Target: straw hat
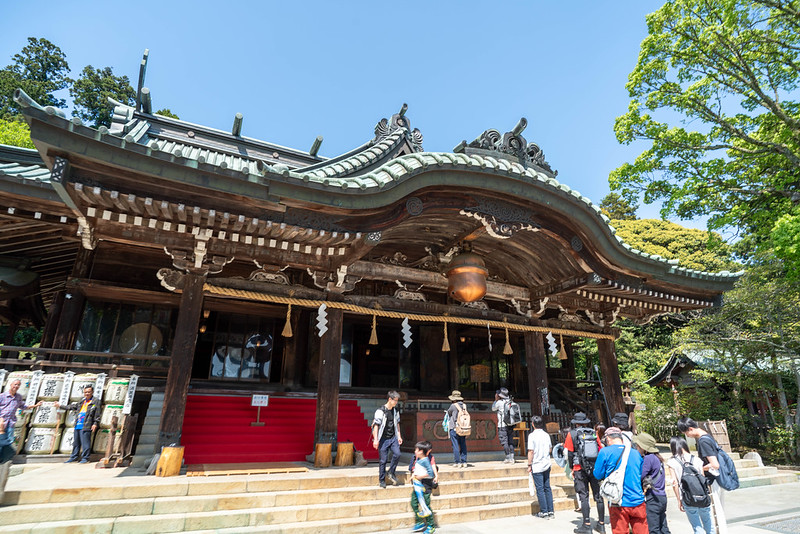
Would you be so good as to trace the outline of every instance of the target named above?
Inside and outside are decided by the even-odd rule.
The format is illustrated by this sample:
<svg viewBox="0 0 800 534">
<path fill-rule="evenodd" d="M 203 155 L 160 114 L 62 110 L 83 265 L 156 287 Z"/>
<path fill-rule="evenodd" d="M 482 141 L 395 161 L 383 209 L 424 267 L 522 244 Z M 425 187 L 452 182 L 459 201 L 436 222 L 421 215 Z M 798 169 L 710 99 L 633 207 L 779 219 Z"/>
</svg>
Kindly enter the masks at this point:
<svg viewBox="0 0 800 534">
<path fill-rule="evenodd" d="M 451 395 L 447 398 L 452 401 L 454 402 L 457 401 L 462 401 L 464 400 L 459 390 L 453 390 Z"/>
</svg>

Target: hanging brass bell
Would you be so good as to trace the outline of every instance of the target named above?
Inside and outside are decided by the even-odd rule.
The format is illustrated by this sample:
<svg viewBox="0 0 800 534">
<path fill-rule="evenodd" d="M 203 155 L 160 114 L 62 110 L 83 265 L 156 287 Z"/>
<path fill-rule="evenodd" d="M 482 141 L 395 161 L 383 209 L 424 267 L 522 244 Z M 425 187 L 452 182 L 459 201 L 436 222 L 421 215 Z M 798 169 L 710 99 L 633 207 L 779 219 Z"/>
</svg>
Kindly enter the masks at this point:
<svg viewBox="0 0 800 534">
<path fill-rule="evenodd" d="M 487 290 L 486 279 L 488 273 L 483 258 L 471 252 L 466 252 L 458 255 L 452 259 L 446 273 L 448 280 L 448 293 L 455 300 L 466 303 L 478 301 L 485 296 Z"/>
</svg>

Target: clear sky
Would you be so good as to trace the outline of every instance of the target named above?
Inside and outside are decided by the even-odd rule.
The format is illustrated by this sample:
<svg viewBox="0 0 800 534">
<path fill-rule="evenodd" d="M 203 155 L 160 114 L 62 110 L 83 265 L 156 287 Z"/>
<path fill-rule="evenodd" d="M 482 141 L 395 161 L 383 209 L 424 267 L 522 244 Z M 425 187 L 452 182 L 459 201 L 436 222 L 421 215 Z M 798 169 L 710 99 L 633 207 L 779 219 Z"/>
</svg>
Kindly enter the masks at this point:
<svg viewBox="0 0 800 534">
<path fill-rule="evenodd" d="M 539 145 L 561 181 L 598 203 L 608 192 L 608 172 L 637 156 L 645 145 L 620 146 L 613 134 L 613 121 L 627 110 L 626 80 L 637 59 L 640 43 L 647 33 L 645 15 L 656 10 L 662 2 L 648 0 L 484 2 L 470 1 L 345 2 L 317 1 L 205 1 L 117 2 L 78 0 L 3 3 L 0 20 L 0 64 L 5 67 L 31 36 L 44 37 L 63 49 L 75 79 L 84 66 L 112 67 L 116 75 L 127 75 L 135 88 L 143 50 L 151 50 L 145 86 L 151 89 L 154 109 L 169 108 L 184 120 L 229 131 L 237 111 L 244 114 L 243 135 L 307 151 L 318 134 L 324 137 L 320 155 L 333 157 L 371 140 L 376 122 L 397 112 L 406 101 L 411 125 L 421 130 L 427 151 L 451 151 L 462 140 L 471 141 L 489 127 L 508 132 L 522 116 L 529 121 L 523 136 Z M 657 217 L 657 207 L 642 207 L 639 217 Z M 682 225 L 702 227 L 698 222 L 682 221 Z"/>
</svg>

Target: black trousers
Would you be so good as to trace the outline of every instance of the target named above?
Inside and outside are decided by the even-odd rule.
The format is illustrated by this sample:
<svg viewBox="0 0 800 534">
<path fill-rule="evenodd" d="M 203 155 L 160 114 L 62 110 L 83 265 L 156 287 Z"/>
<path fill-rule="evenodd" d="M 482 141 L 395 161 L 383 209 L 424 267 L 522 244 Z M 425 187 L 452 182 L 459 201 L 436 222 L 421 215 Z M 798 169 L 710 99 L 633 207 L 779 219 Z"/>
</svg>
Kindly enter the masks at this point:
<svg viewBox="0 0 800 534">
<path fill-rule="evenodd" d="M 604 522 L 605 512 L 604 501 L 599 492 L 599 481 L 590 474 L 581 469 L 573 472 L 574 487 L 579 499 L 583 521 L 587 525 L 590 521 L 589 489 L 590 487 L 596 504 L 598 516 L 598 521 Z"/>
<path fill-rule="evenodd" d="M 504 451 L 505 455 L 509 455 L 514 453 L 514 444 L 513 440 L 514 436 L 514 426 L 499 426 L 498 429 L 498 435 L 499 439 Z"/>
<path fill-rule="evenodd" d="M 647 521 L 650 534 L 670 534 L 666 518 L 667 496 L 654 495 L 651 491 L 645 498 L 646 506 Z"/>
</svg>

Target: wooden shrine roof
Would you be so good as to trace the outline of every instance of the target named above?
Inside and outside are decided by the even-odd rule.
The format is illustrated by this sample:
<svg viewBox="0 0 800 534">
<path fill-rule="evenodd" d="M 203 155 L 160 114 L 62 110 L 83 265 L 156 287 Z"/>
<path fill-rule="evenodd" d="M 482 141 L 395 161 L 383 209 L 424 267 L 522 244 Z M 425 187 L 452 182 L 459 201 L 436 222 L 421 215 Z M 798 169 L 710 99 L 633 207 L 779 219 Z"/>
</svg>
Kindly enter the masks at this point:
<svg viewBox="0 0 800 534">
<path fill-rule="evenodd" d="M 712 306 L 739 276 L 736 272 L 706 273 L 681 267 L 678 262 L 637 251 L 622 241 L 594 203 L 557 180 L 538 147 L 521 137 L 522 125 L 504 135 L 489 129 L 476 141 L 459 145 L 453 153 L 423 152 L 421 133 L 411 128 L 404 110 L 378 123 L 372 140 L 353 151 L 331 160 L 152 115 L 117 104 L 112 128 L 92 129 L 18 93 L 34 140 L 53 178 L 38 180 L 55 192 L 88 248 L 104 241 L 168 250 L 175 264 L 194 269 L 211 261 L 221 272 L 227 262 L 256 264 L 271 274 L 286 269 L 309 272 L 305 283 L 347 295 L 368 280 L 396 283 L 407 298 L 443 298 L 447 284 L 443 272 L 464 241 L 486 260 L 489 276 L 488 306 L 529 317 L 607 325 L 619 316 L 642 320 L 660 314 Z"/>
</svg>

